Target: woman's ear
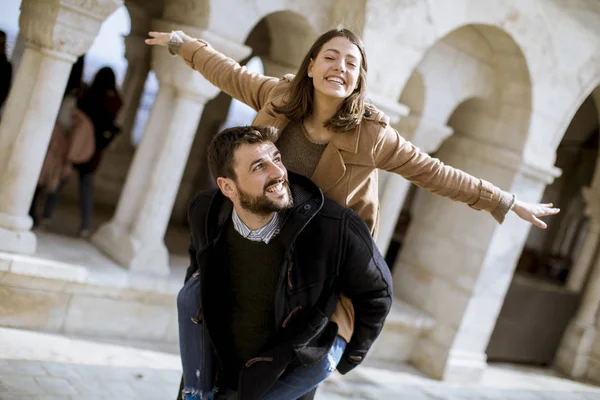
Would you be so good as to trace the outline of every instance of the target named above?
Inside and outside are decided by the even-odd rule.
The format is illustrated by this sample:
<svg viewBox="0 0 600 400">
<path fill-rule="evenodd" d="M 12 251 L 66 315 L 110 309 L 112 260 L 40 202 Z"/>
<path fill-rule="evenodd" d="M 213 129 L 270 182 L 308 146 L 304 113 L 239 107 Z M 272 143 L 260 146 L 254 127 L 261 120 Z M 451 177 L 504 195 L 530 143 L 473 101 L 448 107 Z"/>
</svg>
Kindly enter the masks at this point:
<svg viewBox="0 0 600 400">
<path fill-rule="evenodd" d="M 312 78 L 313 76 L 314 61 L 311 57 L 307 70 L 307 73 L 308 77 Z"/>
</svg>

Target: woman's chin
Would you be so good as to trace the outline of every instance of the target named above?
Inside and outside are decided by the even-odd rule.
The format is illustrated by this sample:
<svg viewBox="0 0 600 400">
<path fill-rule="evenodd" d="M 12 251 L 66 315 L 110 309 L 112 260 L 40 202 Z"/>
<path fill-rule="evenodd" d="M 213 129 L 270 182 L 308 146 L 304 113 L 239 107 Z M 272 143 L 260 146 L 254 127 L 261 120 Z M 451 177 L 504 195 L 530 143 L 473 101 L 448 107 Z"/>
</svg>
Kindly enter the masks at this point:
<svg viewBox="0 0 600 400">
<path fill-rule="evenodd" d="M 345 99 L 345 98 L 349 96 L 349 94 L 342 90 L 334 90 L 328 89 L 330 90 L 326 90 L 318 91 L 318 92 L 321 96 L 331 101 L 341 101 Z"/>
</svg>

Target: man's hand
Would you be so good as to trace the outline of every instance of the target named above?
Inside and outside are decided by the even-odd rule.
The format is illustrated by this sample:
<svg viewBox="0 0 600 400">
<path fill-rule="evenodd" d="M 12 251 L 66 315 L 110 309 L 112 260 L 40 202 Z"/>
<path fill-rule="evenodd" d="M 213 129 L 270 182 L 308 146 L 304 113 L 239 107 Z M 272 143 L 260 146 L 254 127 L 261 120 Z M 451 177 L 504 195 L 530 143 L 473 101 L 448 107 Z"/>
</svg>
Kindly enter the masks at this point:
<svg viewBox="0 0 600 400">
<path fill-rule="evenodd" d="M 541 217 L 558 214 L 561 210 L 558 208 L 554 208 L 552 203 L 542 204 L 534 204 L 522 202 L 517 200 L 514 205 L 512 209 L 520 218 L 533 224 L 537 226 L 542 229 L 548 228 L 546 224 L 538 218 Z"/>
<path fill-rule="evenodd" d="M 167 46 L 169 43 L 171 33 L 157 32 L 150 31 L 148 35 L 152 37 L 151 39 L 147 39 L 146 38 L 145 43 L 149 45 L 156 45 Z"/>
</svg>

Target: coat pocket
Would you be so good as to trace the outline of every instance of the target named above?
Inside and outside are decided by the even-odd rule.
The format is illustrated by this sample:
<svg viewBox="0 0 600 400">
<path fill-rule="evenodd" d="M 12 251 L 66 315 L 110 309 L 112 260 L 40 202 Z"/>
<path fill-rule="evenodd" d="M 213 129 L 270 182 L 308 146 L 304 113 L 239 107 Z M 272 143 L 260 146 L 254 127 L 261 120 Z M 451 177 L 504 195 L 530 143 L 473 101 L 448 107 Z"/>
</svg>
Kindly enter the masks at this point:
<svg viewBox="0 0 600 400">
<path fill-rule="evenodd" d="M 296 335 L 293 341 L 293 347 L 296 358 L 303 366 L 310 366 L 322 360 L 328 353 L 337 335 L 337 324 L 331 323 L 328 317 L 319 309 L 315 307 L 312 310 L 312 314 L 308 319 L 305 329 L 300 334 Z"/>
</svg>

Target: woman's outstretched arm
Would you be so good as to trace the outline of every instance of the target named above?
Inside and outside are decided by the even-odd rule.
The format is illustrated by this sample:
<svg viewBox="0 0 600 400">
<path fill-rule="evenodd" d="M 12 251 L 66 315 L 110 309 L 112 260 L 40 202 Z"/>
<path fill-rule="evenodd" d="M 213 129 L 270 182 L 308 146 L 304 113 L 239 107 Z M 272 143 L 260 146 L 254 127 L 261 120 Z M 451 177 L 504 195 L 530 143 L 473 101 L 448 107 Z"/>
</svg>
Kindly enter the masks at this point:
<svg viewBox="0 0 600 400">
<path fill-rule="evenodd" d="M 499 223 L 503 222 L 507 213 L 512 210 L 522 219 L 544 229 L 548 226 L 539 218 L 557 214 L 560 210 L 551 204 L 534 204 L 521 201 L 511 194 L 502 190 L 488 182 L 473 176 L 459 169 L 449 166 L 421 151 L 392 128 L 387 125 L 374 150 L 375 165 L 381 169 L 397 173 L 418 186 L 427 189 L 433 193 L 468 204 L 472 209 L 489 211 Z"/>
<path fill-rule="evenodd" d="M 203 40 L 191 38 L 180 31 L 175 31 L 170 33 L 160 32 L 149 32 L 150 38 L 145 40 L 145 44 L 164 46 L 168 47 L 171 54 L 178 54 L 192 68 L 198 71 L 211 83 L 226 93 L 251 107 L 257 111 L 263 107 L 267 100 L 272 89 L 276 86 L 280 79 L 266 76 L 258 73 L 251 72 L 234 60 L 219 52 Z"/>
</svg>

